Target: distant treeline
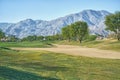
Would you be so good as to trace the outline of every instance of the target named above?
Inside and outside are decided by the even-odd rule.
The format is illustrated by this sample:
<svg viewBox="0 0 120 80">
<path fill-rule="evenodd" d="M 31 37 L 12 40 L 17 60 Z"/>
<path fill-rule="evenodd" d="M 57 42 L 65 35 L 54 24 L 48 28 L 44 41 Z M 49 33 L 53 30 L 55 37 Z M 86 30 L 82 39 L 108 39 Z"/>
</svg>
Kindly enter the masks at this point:
<svg viewBox="0 0 120 80">
<path fill-rule="evenodd" d="M 37 36 L 35 35 L 26 37 L 22 39 L 20 40 L 22 41 L 50 41 L 59 40 L 63 40 L 62 35 L 60 34 L 55 34 L 57 35 L 47 36 Z"/>
</svg>

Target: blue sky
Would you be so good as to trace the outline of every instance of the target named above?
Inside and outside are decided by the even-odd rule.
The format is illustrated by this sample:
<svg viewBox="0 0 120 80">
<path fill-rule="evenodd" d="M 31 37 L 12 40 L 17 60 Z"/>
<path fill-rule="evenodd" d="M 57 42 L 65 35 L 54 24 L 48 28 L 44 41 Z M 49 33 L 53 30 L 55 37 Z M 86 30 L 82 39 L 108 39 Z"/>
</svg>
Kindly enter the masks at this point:
<svg viewBox="0 0 120 80">
<path fill-rule="evenodd" d="M 75 13 L 77 13 L 83 10 L 89 9 L 98 10 L 106 10 L 113 13 L 116 11 L 120 11 L 120 5 L 119 7 L 120 1 L 120 0 L 0 0 L 0 22 L 17 22 L 25 19 L 30 18 L 34 20 L 38 20 L 36 19 L 43 20 L 50 20 L 70 14 Z"/>
</svg>

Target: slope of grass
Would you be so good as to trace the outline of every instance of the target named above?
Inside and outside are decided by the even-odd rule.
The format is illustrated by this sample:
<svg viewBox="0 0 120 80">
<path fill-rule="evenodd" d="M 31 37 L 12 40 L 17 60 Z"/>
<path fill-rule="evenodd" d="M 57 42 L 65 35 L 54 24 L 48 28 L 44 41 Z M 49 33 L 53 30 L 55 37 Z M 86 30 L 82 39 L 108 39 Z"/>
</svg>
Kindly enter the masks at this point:
<svg viewBox="0 0 120 80">
<path fill-rule="evenodd" d="M 5 47 L 51 47 L 52 45 L 50 41 L 35 41 L 31 42 L 27 41 L 29 42 L 0 42 L 0 46 Z"/>
<path fill-rule="evenodd" d="M 70 41 L 72 42 L 66 41 L 62 41 L 56 42 L 56 44 L 60 44 L 71 45 L 75 45 L 87 47 L 92 48 L 96 48 L 108 50 L 112 50 L 120 52 L 120 41 L 114 40 L 97 40 L 95 41 L 83 41 L 81 44 L 77 41 Z"/>
<path fill-rule="evenodd" d="M 6 49 L 1 48 L 3 49 L 0 49 L 0 80 L 43 80 L 41 79 L 46 80 L 120 80 L 120 60 L 104 59 L 95 58 L 81 57 L 76 57 L 68 55 L 55 53 L 51 52 L 43 51 L 18 51 Z"/>
</svg>

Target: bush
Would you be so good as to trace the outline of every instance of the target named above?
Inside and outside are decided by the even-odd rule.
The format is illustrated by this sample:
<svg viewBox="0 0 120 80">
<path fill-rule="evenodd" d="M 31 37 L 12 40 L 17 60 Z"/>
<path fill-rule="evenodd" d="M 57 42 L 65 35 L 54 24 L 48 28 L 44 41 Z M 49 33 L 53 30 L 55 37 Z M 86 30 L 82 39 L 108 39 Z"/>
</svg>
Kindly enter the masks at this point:
<svg viewBox="0 0 120 80">
<path fill-rule="evenodd" d="M 92 41 L 96 40 L 97 36 L 95 35 L 89 35 L 86 37 L 86 41 Z"/>
</svg>

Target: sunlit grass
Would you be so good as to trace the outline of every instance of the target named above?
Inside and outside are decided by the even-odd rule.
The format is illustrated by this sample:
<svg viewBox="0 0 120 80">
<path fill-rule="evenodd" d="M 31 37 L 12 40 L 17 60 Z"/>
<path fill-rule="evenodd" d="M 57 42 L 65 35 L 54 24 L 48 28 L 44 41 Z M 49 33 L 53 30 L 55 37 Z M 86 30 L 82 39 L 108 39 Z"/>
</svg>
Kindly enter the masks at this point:
<svg viewBox="0 0 120 80">
<path fill-rule="evenodd" d="M 1 73 L 0 75 L 0 79 L 7 80 L 15 80 L 13 79 L 21 80 L 33 80 L 34 77 L 34 80 L 58 80 L 56 79 L 63 80 L 119 80 L 120 78 L 120 60 L 118 59 L 115 60 L 111 59 L 92 58 L 84 57 L 78 57 L 62 54 L 55 53 L 46 51 L 19 51 L 4 49 L 0 49 L 0 70 L 4 72 L 4 74 Z M 12 74 L 10 74 L 8 73 L 12 72 Z M 18 76 L 15 74 L 19 74 Z"/>
<path fill-rule="evenodd" d="M 52 45 L 50 41 L 34 41 L 30 42 L 28 41 L 26 42 L 0 42 L 0 46 L 5 47 L 51 47 Z"/>
<path fill-rule="evenodd" d="M 87 47 L 92 48 L 96 48 L 108 50 L 112 50 L 120 52 L 120 41 L 114 40 L 97 40 L 95 41 L 83 41 L 81 44 L 77 41 L 69 41 L 71 42 L 67 41 L 60 41 L 55 43 L 57 44 L 61 44 L 70 45 L 74 45 Z"/>
</svg>

